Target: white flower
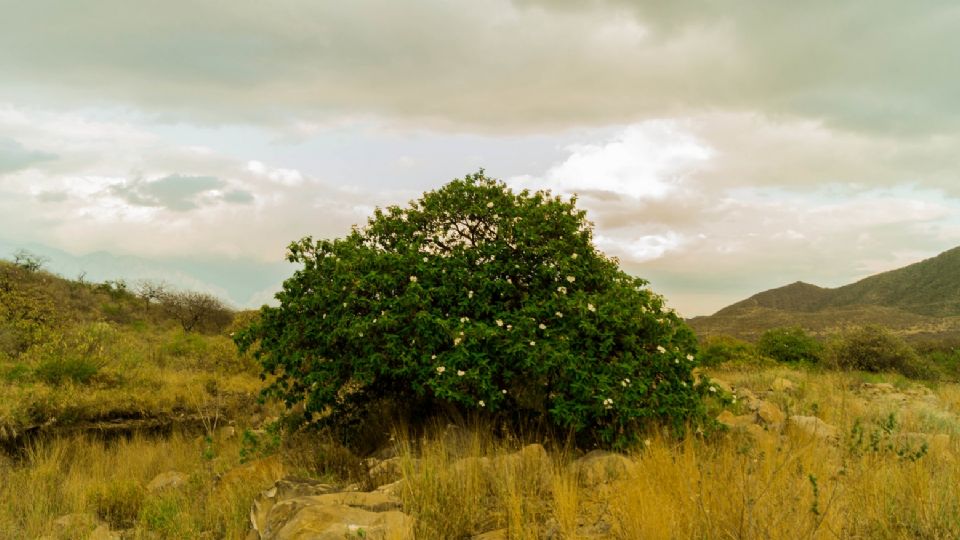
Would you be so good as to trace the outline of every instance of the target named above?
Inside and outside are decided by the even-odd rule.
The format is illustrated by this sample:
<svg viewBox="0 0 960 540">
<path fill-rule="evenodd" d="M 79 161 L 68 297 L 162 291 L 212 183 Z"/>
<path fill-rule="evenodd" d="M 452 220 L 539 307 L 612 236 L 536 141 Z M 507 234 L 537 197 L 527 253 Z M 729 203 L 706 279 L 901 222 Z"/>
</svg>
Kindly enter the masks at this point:
<svg viewBox="0 0 960 540">
<path fill-rule="evenodd" d="M 592 303 L 588 303 L 587 307 L 588 311 L 593 312 L 597 311 L 596 310 L 595 307 Z"/>
<path fill-rule="evenodd" d="M 374 318 L 372 322 L 375 323 L 377 323 L 378 319 L 376 318 Z"/>
<path fill-rule="evenodd" d="M 444 373 L 445 371 L 445 367 L 443 366 L 438 366 L 436 369 L 437 373 L 440 374 Z"/>
<path fill-rule="evenodd" d="M 557 311 L 559 312 L 555 312 L 555 314 L 558 318 L 562 318 L 563 316 L 562 312 L 561 312 Z"/>
<path fill-rule="evenodd" d="M 453 342 L 454 346 L 456 346 L 460 344 L 462 340 L 462 338 L 458 337 L 456 337 Z"/>
<path fill-rule="evenodd" d="M 572 283 L 576 281 L 576 280 L 575 276 L 569 275 L 566 278 L 566 280 L 570 283 Z"/>
<path fill-rule="evenodd" d="M 570 211 L 570 215 L 572 216 L 576 216 L 577 215 L 577 211 L 575 209 L 571 209 Z"/>
<path fill-rule="evenodd" d="M 651 440 L 649 439 L 645 439 L 644 441 L 644 445 L 648 447 L 651 445 Z"/>
<path fill-rule="evenodd" d="M 437 357 L 434 353 L 431 357 L 432 360 L 435 360 Z"/>
<path fill-rule="evenodd" d="M 558 292 L 562 294 L 566 294 L 567 292 L 567 291 L 566 287 L 562 286 L 559 286 L 557 289 Z"/>
<path fill-rule="evenodd" d="M 665 353 L 666 353 L 666 349 L 662 346 L 657 345 L 657 351 L 662 354 Z"/>
<path fill-rule="evenodd" d="M 511 284 L 513 283 L 511 278 L 507 277 L 509 278 L 506 279 L 507 283 Z"/>
<path fill-rule="evenodd" d="M 716 393 L 716 388 L 714 386 L 710 386 L 709 389 L 710 392 L 712 393 Z"/>
<path fill-rule="evenodd" d="M 328 316 L 326 315 L 328 314 L 324 313 L 323 312 L 322 319 L 324 319 Z"/>
<path fill-rule="evenodd" d="M 465 371 L 461 370 L 458 370 L 456 375 L 461 377 L 465 375 Z"/>
<path fill-rule="evenodd" d="M 469 292 L 468 290 L 468 298 L 470 298 L 472 299 L 474 295 L 474 293 L 471 289 Z"/>
<path fill-rule="evenodd" d="M 534 341 L 530 341 L 530 346 L 535 346 L 536 344 L 536 342 Z"/>
<path fill-rule="evenodd" d="M 681 386 L 683 387 L 687 387 L 687 386 L 686 382 L 681 381 Z"/>
<path fill-rule="evenodd" d="M 542 323 L 539 324 L 539 329 L 544 330 L 546 329 L 546 325 Z"/>
<path fill-rule="evenodd" d="M 428 256 L 427 258 L 426 256 L 422 258 L 423 262 L 428 262 Z"/>
<path fill-rule="evenodd" d="M 502 388 L 501 393 L 505 395 L 507 394 L 507 390 Z"/>
<path fill-rule="evenodd" d="M 625 381 L 621 381 L 621 385 L 624 387 L 625 387 L 629 384 Z"/>
<path fill-rule="evenodd" d="M 485 403 L 484 400 L 480 400 L 479 399 L 478 404 L 480 407 L 485 407 Z"/>
<path fill-rule="evenodd" d="M 416 283 L 417 281 L 417 276 L 410 276 L 409 280 L 411 281 L 409 282 Z"/>
<path fill-rule="evenodd" d="M 502 327 L 504 324 L 502 320 L 498 319 L 495 322 L 498 327 Z"/>
<path fill-rule="evenodd" d="M 686 357 L 686 358 L 688 361 L 692 361 L 694 360 L 694 356 L 692 354 L 688 354 Z"/>
<path fill-rule="evenodd" d="M 460 319 L 460 323 L 464 323 L 470 320 L 466 317 L 461 317 Z"/>
<path fill-rule="evenodd" d="M 578 258 L 578 254 L 577 253 L 573 253 L 571 256 L 572 259 L 576 259 Z"/>
<path fill-rule="evenodd" d="M 512 330 L 512 325 L 508 324 L 509 325 L 506 325 L 507 330 Z"/>
<path fill-rule="evenodd" d="M 359 332 L 359 337 L 363 337 L 364 336 L 363 332 Z"/>
<path fill-rule="evenodd" d="M 344 309 L 345 308 L 347 307 L 347 303 L 345 301 L 343 304 Z"/>
<path fill-rule="evenodd" d="M 486 208 L 492 208 L 494 206 L 493 202 L 488 202 L 486 206 L 488 207 Z"/>
<path fill-rule="evenodd" d="M 679 364 L 680 363 L 679 359 L 675 359 L 675 364 Z"/>
</svg>

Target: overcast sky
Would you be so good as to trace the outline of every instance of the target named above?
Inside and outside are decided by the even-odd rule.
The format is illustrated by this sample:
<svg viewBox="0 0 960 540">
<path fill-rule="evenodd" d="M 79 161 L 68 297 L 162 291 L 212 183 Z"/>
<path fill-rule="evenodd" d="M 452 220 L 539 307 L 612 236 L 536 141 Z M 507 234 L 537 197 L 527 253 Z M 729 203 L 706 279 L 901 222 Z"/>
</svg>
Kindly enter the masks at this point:
<svg viewBox="0 0 960 540">
<path fill-rule="evenodd" d="M 236 305 L 259 305 L 277 289 L 263 271 L 282 259 L 286 244 L 305 235 L 340 237 L 378 206 L 405 201 L 480 168 L 512 185 L 580 194 L 601 249 L 620 258 L 627 271 L 646 278 L 685 316 L 707 314 L 758 291 L 800 280 L 831 287 L 926 258 L 960 244 L 960 9 L 954 2 L 838 2 L 563 0 L 381 0 L 85 1 L 0 1 L 0 244 L 41 246 L 78 256 L 103 251 L 121 261 L 152 261 L 190 273 L 196 285 L 225 293 Z"/>
</svg>

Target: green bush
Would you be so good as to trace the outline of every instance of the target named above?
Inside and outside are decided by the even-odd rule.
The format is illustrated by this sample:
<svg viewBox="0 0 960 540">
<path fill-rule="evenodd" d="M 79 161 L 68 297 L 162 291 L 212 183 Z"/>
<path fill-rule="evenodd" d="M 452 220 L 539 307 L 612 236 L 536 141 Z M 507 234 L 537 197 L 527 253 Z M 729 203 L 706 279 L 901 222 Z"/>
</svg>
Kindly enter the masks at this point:
<svg viewBox="0 0 960 540">
<path fill-rule="evenodd" d="M 836 337 L 830 342 L 825 355 L 826 362 L 834 368 L 874 372 L 897 372 L 910 378 L 930 378 L 938 376 L 935 367 L 918 355 L 914 349 L 901 338 L 893 334 L 887 329 L 877 326 L 868 326 L 848 331 Z"/>
<path fill-rule="evenodd" d="M 117 332 L 112 326 L 106 323 L 92 323 L 70 328 L 61 331 L 49 331 L 43 343 L 31 347 L 22 357 L 34 365 L 34 375 L 39 379 L 50 384 L 58 385 L 70 381 L 83 384 L 90 382 L 107 362 L 110 355 L 108 348 L 116 340 Z"/>
<path fill-rule="evenodd" d="M 307 417 L 323 416 L 329 421 L 342 423 L 371 413 L 365 405 L 386 399 L 424 411 L 451 411 L 509 418 L 538 418 L 559 429 L 576 434 L 580 443 L 620 446 L 634 441 L 644 427 L 658 421 L 681 429 L 685 423 L 702 419 L 702 404 L 692 376 L 697 342 L 687 326 L 644 281 L 621 272 L 616 263 L 593 248 L 591 227 L 573 200 L 567 201 L 543 192 L 514 192 L 480 172 L 428 193 L 408 206 L 377 209 L 365 228 L 357 228 L 344 239 L 314 241 L 310 236 L 289 246 L 288 261 L 303 265 L 278 292 L 279 307 L 262 307 L 259 319 L 235 336 L 242 350 L 252 349 L 272 381 L 266 392 L 284 399 L 289 407 L 305 400 Z"/>
<path fill-rule="evenodd" d="M 760 354 L 780 362 L 793 363 L 819 363 L 823 357 L 824 346 L 817 340 L 808 334 L 800 327 L 772 328 L 763 333 L 757 344 L 757 349 Z"/>
<path fill-rule="evenodd" d="M 763 361 L 755 346 L 749 342 L 726 335 L 719 335 L 706 338 L 700 348 L 700 353 L 698 357 L 699 363 L 704 366 L 716 366 L 727 363 L 736 364 L 757 364 Z"/>
</svg>

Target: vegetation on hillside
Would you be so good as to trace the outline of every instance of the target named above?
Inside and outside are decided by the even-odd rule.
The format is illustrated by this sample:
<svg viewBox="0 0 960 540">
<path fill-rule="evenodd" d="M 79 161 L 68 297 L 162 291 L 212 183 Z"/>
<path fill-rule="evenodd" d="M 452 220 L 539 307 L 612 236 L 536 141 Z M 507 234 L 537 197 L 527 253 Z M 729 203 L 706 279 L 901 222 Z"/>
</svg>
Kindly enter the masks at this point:
<svg viewBox="0 0 960 540">
<path fill-rule="evenodd" d="M 62 429 L 105 420 L 143 421 L 154 426 L 182 417 L 200 423 L 203 415 L 250 403 L 259 386 L 253 362 L 237 353 L 227 333 L 234 313 L 210 295 L 177 291 L 154 283 L 152 296 L 137 293 L 147 290 L 147 286 L 131 288 L 123 281 L 96 283 L 61 278 L 42 270 L 42 259 L 21 252 L 13 261 L 0 261 L 0 443 L 11 444 L 29 431 Z"/>
</svg>

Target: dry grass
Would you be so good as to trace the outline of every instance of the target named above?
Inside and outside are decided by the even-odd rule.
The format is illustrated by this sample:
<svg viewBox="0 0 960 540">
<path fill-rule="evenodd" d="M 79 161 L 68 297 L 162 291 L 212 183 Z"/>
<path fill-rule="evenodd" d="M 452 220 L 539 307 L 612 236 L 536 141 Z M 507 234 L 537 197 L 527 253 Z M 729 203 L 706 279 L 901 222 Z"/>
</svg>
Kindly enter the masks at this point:
<svg viewBox="0 0 960 540">
<path fill-rule="evenodd" d="M 611 483 L 585 484 L 569 464 L 575 456 L 563 451 L 539 457 L 533 454 L 512 462 L 508 457 L 520 445 L 497 442 L 483 430 L 473 430 L 452 443 L 447 433 L 403 445 L 406 510 L 418 518 L 417 539 L 461 538 L 493 529 L 507 528 L 509 538 L 729 539 L 866 538 L 960 538 L 960 468 L 955 416 L 933 423 L 908 406 L 894 411 L 897 422 L 892 433 L 881 432 L 894 404 L 866 400 L 855 391 L 864 380 L 864 375 L 840 373 L 810 373 L 778 369 L 761 372 L 740 371 L 715 374 L 739 387 L 765 391 L 776 377 L 788 377 L 797 384 L 796 392 L 767 395 L 793 414 L 815 414 L 838 427 L 844 435 L 836 445 L 792 431 L 769 432 L 756 439 L 746 434 L 727 433 L 711 440 L 694 437 L 679 441 L 656 437 L 630 455 L 632 470 Z M 932 446 L 920 457 L 912 451 L 899 454 L 898 432 L 954 433 L 946 445 Z M 941 409 L 956 413 L 960 391 L 952 384 L 932 390 Z M 885 433 L 875 449 L 867 442 L 855 445 L 851 437 L 856 424 L 868 433 Z M 895 380 L 903 389 L 926 395 L 923 390 L 906 388 L 907 382 Z"/>
<path fill-rule="evenodd" d="M 75 513 L 93 514 L 106 521 L 115 529 L 132 528 L 143 538 L 149 532 L 159 538 L 196 538 L 206 533 L 212 538 L 243 538 L 248 528 L 248 513 L 253 496 L 277 479 L 283 470 L 268 470 L 246 475 L 243 482 L 218 482 L 219 475 L 239 464 L 239 438 L 215 442 L 216 456 L 209 460 L 204 455 L 207 445 L 201 438 L 175 435 L 164 440 L 137 437 L 106 443 L 82 436 L 52 440 L 29 447 L 21 463 L 7 462 L 0 464 L 0 538 L 33 538 L 57 532 L 53 522 L 60 516 Z M 188 474 L 187 483 L 181 488 L 151 493 L 145 487 L 157 474 L 174 470 Z M 90 531 L 62 531 L 67 537 L 80 536 Z"/>
<path fill-rule="evenodd" d="M 909 403 L 865 396 L 861 383 L 884 379 L 860 374 L 805 372 L 779 368 L 760 371 L 741 370 L 712 373 L 736 387 L 764 393 L 778 376 L 795 383 L 793 392 L 766 392 L 765 397 L 792 414 L 814 414 L 841 429 L 842 439 L 834 445 L 790 430 L 768 432 L 756 438 L 743 433 L 729 433 L 706 439 L 695 435 L 683 440 L 655 436 L 628 456 L 629 470 L 609 482 L 596 482 L 570 466 L 580 455 L 564 447 L 545 452 L 512 439 L 495 438 L 486 426 L 439 430 L 419 440 L 398 437 L 403 477 L 401 495 L 405 510 L 417 518 L 415 539 L 467 538 L 489 530 L 506 529 L 509 539 L 579 539 L 598 538 L 639 539 L 960 538 L 960 452 L 956 414 L 960 408 L 960 387 L 947 384 L 924 390 L 905 380 L 892 378 L 895 393 L 912 396 Z M 176 434 L 165 440 L 135 438 L 106 444 L 86 438 L 56 439 L 30 448 L 21 462 L 0 461 L 0 538 L 30 538 L 53 533 L 56 517 L 75 512 L 93 513 L 144 538 L 244 538 L 251 499 L 285 470 L 278 461 L 240 471 L 254 481 L 233 481 L 239 464 L 240 438 L 216 442 L 211 460 L 202 441 Z M 295 445 L 297 467 L 333 475 L 327 481 L 357 482 L 356 456 L 302 438 Z M 898 453 L 898 433 L 948 434 L 946 443 L 930 447 L 924 454 Z M 148 494 L 145 486 L 157 473 L 175 469 L 189 474 L 189 482 L 179 490 Z M 875 446 L 869 442 L 872 433 L 884 435 Z M 858 444 L 854 437 L 857 428 L 867 435 Z M 887 424 L 893 411 L 896 425 Z"/>
</svg>

